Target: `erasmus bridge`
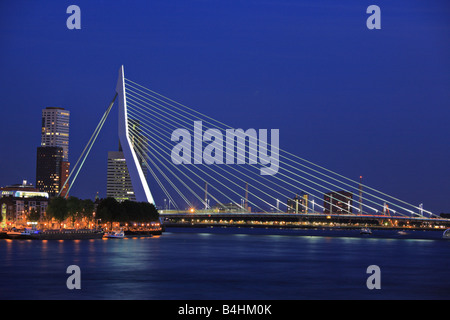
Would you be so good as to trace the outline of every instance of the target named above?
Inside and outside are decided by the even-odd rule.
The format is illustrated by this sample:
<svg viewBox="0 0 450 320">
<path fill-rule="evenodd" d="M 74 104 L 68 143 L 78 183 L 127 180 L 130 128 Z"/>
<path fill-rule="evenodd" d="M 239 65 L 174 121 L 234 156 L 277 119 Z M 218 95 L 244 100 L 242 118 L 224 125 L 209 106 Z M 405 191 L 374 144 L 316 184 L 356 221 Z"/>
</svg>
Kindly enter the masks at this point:
<svg viewBox="0 0 450 320">
<path fill-rule="evenodd" d="M 136 200 L 151 203 L 158 207 L 162 217 L 173 219 L 215 218 L 235 220 L 244 219 L 249 220 L 253 219 L 277 221 L 333 220 L 355 222 L 376 221 L 380 224 L 395 226 L 394 222 L 402 221 L 403 225 L 411 223 L 423 225 L 440 223 L 447 226 L 449 220 L 443 219 L 417 204 L 413 204 L 361 183 L 363 179 L 354 180 L 305 159 L 291 152 L 278 148 L 278 131 L 270 130 L 270 140 L 268 130 L 234 129 L 218 120 L 160 94 L 126 77 L 123 65 L 119 70 L 115 95 L 97 126 L 69 176 L 68 194 L 74 183 L 116 101 L 118 105 L 118 136 L 126 161 Z M 157 200 L 154 196 L 156 190 L 164 196 Z"/>
</svg>

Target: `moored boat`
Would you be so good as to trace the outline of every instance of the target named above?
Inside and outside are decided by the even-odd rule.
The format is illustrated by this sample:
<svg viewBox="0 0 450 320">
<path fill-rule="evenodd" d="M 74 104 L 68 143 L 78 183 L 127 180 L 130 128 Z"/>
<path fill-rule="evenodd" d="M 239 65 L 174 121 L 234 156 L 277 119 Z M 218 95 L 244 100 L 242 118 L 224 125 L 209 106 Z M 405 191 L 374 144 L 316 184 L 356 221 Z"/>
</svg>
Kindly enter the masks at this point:
<svg viewBox="0 0 450 320">
<path fill-rule="evenodd" d="M 120 239 L 124 238 L 125 236 L 125 234 L 123 230 L 118 230 L 120 231 L 114 231 L 109 233 L 105 233 L 103 237 L 105 238 Z"/>
<path fill-rule="evenodd" d="M 372 233 L 372 231 L 368 228 L 363 228 L 360 230 L 360 234 L 367 235 L 373 234 Z"/>
<path fill-rule="evenodd" d="M 39 231 L 28 228 L 22 229 L 16 229 L 14 228 L 6 233 L 7 238 L 12 239 L 31 239 L 33 235 L 35 235 L 39 234 Z"/>
<path fill-rule="evenodd" d="M 43 230 L 27 229 L 29 228 L 20 230 L 16 229 L 11 230 L 6 233 L 6 238 L 11 239 L 21 239 L 44 240 L 72 240 L 95 239 L 101 239 L 104 233 L 104 232 L 99 230 L 93 229 L 73 229 Z"/>
</svg>

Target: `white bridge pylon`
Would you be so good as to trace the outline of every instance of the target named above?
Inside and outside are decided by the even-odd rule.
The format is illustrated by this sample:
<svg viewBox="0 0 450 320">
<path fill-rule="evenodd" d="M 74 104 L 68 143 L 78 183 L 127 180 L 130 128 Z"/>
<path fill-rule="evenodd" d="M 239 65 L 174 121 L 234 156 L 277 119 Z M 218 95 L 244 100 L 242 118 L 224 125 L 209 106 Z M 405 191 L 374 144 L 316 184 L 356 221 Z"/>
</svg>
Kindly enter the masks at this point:
<svg viewBox="0 0 450 320">
<path fill-rule="evenodd" d="M 120 69 L 116 89 L 118 97 L 118 110 L 119 114 L 118 119 L 118 130 L 119 140 L 121 144 L 126 161 L 135 196 L 137 202 L 148 202 L 155 205 L 154 199 L 149 188 L 144 174 L 130 139 L 128 124 L 127 101 L 125 86 L 124 68 L 122 64 Z"/>
</svg>

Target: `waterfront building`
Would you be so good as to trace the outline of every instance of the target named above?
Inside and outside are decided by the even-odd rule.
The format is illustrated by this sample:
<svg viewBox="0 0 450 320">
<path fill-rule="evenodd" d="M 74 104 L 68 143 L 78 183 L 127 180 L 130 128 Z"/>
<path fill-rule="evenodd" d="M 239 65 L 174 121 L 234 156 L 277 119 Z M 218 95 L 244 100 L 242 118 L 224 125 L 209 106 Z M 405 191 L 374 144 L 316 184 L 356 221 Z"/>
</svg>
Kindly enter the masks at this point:
<svg viewBox="0 0 450 320">
<path fill-rule="evenodd" d="M 334 192 L 329 192 L 324 195 L 324 213 L 333 214 L 348 214 L 352 213 L 352 201 L 353 195 L 351 192 L 343 191 L 336 191 Z M 331 210 L 329 209 L 331 205 Z"/>
<path fill-rule="evenodd" d="M 115 199 L 120 202 L 127 200 L 135 201 L 135 197 L 133 188 L 125 158 L 125 157 L 122 151 L 108 151 L 107 178 L 107 197 L 111 197 Z"/>
<path fill-rule="evenodd" d="M 64 169 L 62 165 L 63 153 L 63 148 L 59 147 L 38 147 L 37 150 L 36 173 L 36 185 L 39 190 L 43 192 L 47 192 L 51 197 L 57 196 L 62 186 L 61 181 L 61 176 Z"/>
<path fill-rule="evenodd" d="M 24 225 L 25 227 L 29 215 L 33 210 L 40 215 L 41 219 L 45 215 L 49 200 L 49 194 L 45 192 L 42 192 L 31 184 L 28 184 L 25 179 L 22 184 L 13 185 L 0 188 L 0 192 L 1 196 L 0 201 L 1 227 L 16 226 Z"/>
<path fill-rule="evenodd" d="M 54 107 L 49 107 L 42 110 L 41 146 L 37 148 L 36 186 L 42 191 L 47 192 L 52 196 L 57 196 L 68 179 L 70 171 L 69 152 L 69 128 L 70 112 L 64 108 Z M 61 193 L 61 196 L 66 196 L 69 184 L 67 183 Z"/>
<path fill-rule="evenodd" d="M 287 213 L 308 213 L 308 194 L 303 193 L 301 196 L 295 195 L 296 196 L 292 199 L 287 199 Z"/>
<path fill-rule="evenodd" d="M 69 161 L 69 128 L 70 112 L 64 108 L 54 107 L 48 107 L 42 110 L 42 120 L 41 143 L 41 147 L 63 147 L 63 161 Z"/>
<path fill-rule="evenodd" d="M 42 192 L 32 184 L 27 181 L 28 180 L 23 180 L 22 184 L 16 184 L 4 187 L 0 187 L 0 197 L 7 197 L 11 196 L 19 198 L 42 197 L 49 198 L 49 197 L 48 193 L 44 192 Z"/>
</svg>

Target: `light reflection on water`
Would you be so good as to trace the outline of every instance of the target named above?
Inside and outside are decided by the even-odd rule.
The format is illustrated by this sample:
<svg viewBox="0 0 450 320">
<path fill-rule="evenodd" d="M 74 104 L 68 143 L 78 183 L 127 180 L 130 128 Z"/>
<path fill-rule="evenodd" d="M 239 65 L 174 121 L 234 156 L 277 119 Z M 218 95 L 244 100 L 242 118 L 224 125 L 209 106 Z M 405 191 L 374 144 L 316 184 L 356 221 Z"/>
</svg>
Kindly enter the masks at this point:
<svg viewBox="0 0 450 320">
<path fill-rule="evenodd" d="M 306 236 L 233 233 L 198 233 L 190 232 L 168 232 L 159 237 L 147 238 L 47 241 L 22 241 L 0 240 L 0 257 L 2 261 L 0 272 L 0 298 L 5 299 L 391 299 L 450 299 L 449 242 L 443 241 L 415 239 L 398 239 L 319 236 Z M 70 290 L 66 289 L 66 268 L 73 264 L 80 266 L 82 290 Z M 373 264 L 380 266 L 382 274 L 382 290 L 367 290 L 367 267 Z"/>
</svg>

